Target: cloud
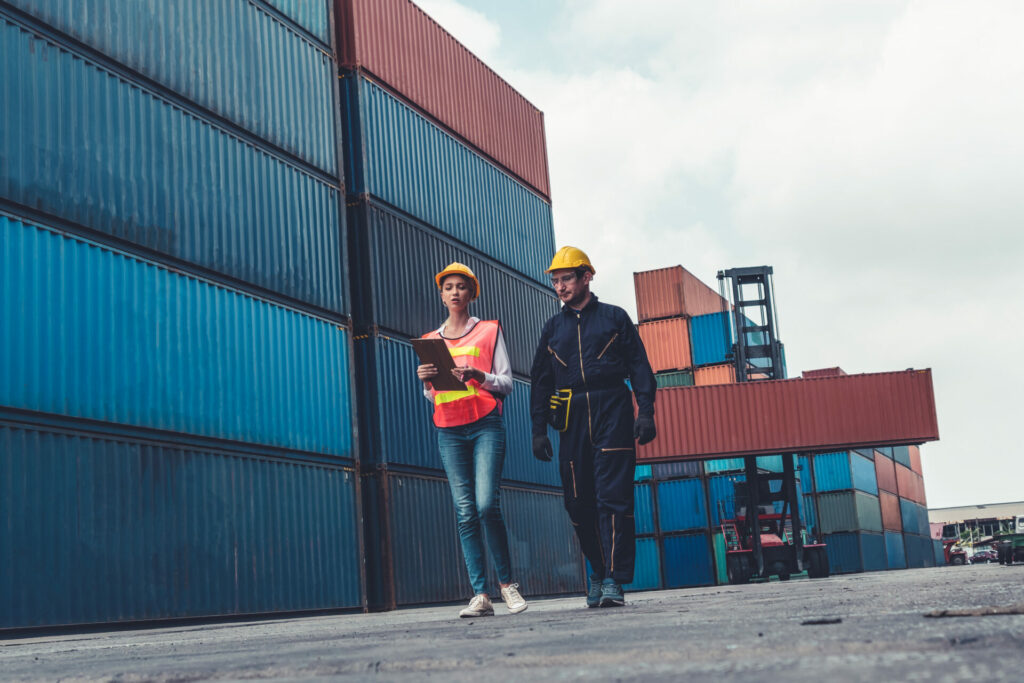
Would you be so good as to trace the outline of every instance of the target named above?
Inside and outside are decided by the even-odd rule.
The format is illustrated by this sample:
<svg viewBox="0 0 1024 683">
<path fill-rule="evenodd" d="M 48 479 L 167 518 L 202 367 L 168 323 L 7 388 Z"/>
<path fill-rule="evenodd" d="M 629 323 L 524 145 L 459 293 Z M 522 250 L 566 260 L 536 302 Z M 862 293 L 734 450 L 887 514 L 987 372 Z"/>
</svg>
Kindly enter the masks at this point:
<svg viewBox="0 0 1024 683">
<path fill-rule="evenodd" d="M 499 25 L 491 21 L 483 14 L 453 0 L 417 0 L 416 4 L 478 57 L 487 63 L 497 59 L 496 54 L 501 42 L 501 29 Z"/>
</svg>

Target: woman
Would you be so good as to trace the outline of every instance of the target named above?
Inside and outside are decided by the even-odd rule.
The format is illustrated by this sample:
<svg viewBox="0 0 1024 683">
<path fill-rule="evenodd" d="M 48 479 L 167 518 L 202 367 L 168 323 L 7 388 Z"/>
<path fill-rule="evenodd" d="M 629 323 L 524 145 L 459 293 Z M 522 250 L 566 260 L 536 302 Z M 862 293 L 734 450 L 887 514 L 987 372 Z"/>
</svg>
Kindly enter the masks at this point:
<svg viewBox="0 0 1024 683">
<path fill-rule="evenodd" d="M 451 372 L 468 387 L 463 391 L 434 392 L 430 380 L 439 373 L 434 364 L 418 365 L 417 376 L 424 384 L 424 395 L 433 402 L 433 415 L 442 462 L 451 488 L 465 562 L 474 593 L 468 607 L 460 611 L 460 617 L 476 617 L 494 615 L 493 607 L 486 590 L 484 543 L 481 536 L 482 526 L 495 565 L 502 597 L 509 611 L 514 614 L 524 611 L 528 606 L 511 579 L 511 565 L 507 533 L 500 507 L 499 488 L 505 452 L 506 438 L 502 415 L 502 400 L 513 388 L 510 364 L 498 321 L 483 321 L 468 314 L 468 305 L 480 292 L 479 281 L 467 266 L 454 262 L 434 277 L 449 316 L 442 326 L 423 337 L 444 339 L 457 366 Z"/>
</svg>

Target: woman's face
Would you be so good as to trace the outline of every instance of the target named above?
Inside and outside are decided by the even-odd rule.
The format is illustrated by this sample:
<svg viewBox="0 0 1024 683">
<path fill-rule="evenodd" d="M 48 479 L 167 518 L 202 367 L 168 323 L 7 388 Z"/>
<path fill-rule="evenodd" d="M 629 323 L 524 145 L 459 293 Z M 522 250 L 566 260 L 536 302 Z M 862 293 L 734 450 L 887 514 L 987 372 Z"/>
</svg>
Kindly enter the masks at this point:
<svg viewBox="0 0 1024 683">
<path fill-rule="evenodd" d="M 442 281 L 441 294 L 442 300 L 445 306 L 450 310 L 457 310 L 466 308 L 473 296 L 474 290 L 473 282 L 467 278 L 461 275 L 449 275 Z"/>
</svg>

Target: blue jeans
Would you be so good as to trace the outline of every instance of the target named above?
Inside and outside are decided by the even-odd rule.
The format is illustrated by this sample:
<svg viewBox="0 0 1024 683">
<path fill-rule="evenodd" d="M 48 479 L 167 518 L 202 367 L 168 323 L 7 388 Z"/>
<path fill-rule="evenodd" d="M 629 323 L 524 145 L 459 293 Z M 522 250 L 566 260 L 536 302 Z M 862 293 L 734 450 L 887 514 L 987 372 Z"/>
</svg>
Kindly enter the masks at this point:
<svg viewBox="0 0 1024 683">
<path fill-rule="evenodd" d="M 511 583 L 511 567 L 508 537 L 500 506 L 500 482 L 506 447 L 506 436 L 502 416 L 496 412 L 467 425 L 438 429 L 438 444 L 443 465 L 451 488 L 463 553 L 474 594 L 486 593 L 485 554 L 481 532 L 483 528 L 500 583 Z"/>
</svg>

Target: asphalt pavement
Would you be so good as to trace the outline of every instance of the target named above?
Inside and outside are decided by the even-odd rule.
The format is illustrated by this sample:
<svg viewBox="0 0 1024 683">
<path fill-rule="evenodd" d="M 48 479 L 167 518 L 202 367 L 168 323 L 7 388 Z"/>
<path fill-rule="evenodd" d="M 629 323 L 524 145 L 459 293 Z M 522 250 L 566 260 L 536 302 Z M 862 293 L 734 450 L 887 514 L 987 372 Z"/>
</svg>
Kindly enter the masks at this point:
<svg viewBox="0 0 1024 683">
<path fill-rule="evenodd" d="M 851 681 L 1024 681 L 1024 565 L 1002 566 L 994 564 L 843 575 L 830 578 L 627 594 L 625 608 L 585 609 L 582 597 L 531 600 L 529 611 L 512 616 L 497 602 L 495 617 L 459 620 L 456 606 L 414 608 L 374 614 L 351 614 L 53 635 L 46 633 L 0 640 L 0 680 L 115 680 L 200 681 L 204 680 L 348 678 L 362 680 L 584 680 Z"/>
</svg>

